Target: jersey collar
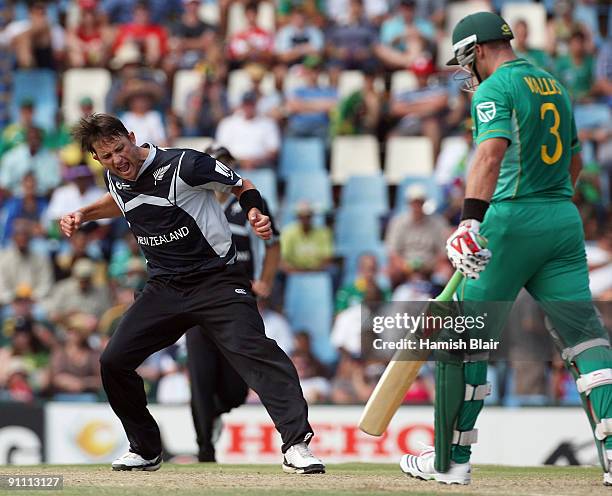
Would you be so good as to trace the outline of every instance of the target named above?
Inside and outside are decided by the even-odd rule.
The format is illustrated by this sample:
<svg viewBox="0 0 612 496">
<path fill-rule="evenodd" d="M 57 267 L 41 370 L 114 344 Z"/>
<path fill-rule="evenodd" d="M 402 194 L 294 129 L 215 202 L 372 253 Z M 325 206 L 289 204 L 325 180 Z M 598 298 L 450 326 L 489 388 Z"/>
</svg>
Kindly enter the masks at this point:
<svg viewBox="0 0 612 496">
<path fill-rule="evenodd" d="M 146 143 L 141 146 L 149 148 L 149 152 L 147 157 L 141 167 L 135 179 L 138 180 L 144 172 L 151 164 L 155 158 L 157 150 L 155 146 L 149 143 Z"/>
</svg>

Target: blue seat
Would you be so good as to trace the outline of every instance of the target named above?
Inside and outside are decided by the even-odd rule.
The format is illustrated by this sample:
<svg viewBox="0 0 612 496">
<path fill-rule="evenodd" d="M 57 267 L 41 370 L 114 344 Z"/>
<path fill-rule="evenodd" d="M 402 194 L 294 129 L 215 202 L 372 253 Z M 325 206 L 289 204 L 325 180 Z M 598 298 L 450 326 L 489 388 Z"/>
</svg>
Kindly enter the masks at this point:
<svg viewBox="0 0 612 496">
<path fill-rule="evenodd" d="M 330 180 L 328 174 L 324 171 L 291 174 L 288 178 L 286 190 L 286 207 L 293 210 L 297 204 L 302 201 L 306 201 L 310 203 L 316 211 L 322 212 L 331 210 L 333 206 L 332 197 L 332 190 Z"/>
<path fill-rule="evenodd" d="M 351 207 L 345 207 L 338 210 L 335 219 L 335 245 L 337 254 L 342 255 L 357 249 L 365 250 L 371 248 L 377 248 L 380 244 L 380 219 L 378 214 L 367 207 L 361 206 L 355 206 Z"/>
<path fill-rule="evenodd" d="M 433 202 L 434 211 L 439 211 L 444 205 L 444 199 L 442 191 L 438 184 L 431 178 L 419 176 L 409 176 L 404 178 L 397 188 L 396 193 L 394 209 L 397 213 L 407 209 L 407 202 L 405 197 L 407 189 L 414 184 L 421 184 L 427 190 L 428 201 Z"/>
<path fill-rule="evenodd" d="M 325 145 L 322 139 L 316 138 L 287 138 L 283 141 L 280 158 L 279 173 L 284 180 L 294 173 L 302 173 L 325 170 Z"/>
<path fill-rule="evenodd" d="M 383 175 L 374 175 L 370 176 L 351 176 L 342 188 L 340 206 L 343 207 L 357 205 L 364 205 L 376 212 L 380 214 L 387 213 L 389 204 L 387 184 Z"/>
<path fill-rule="evenodd" d="M 33 101 L 35 110 L 34 121 L 37 125 L 45 129 L 53 129 L 55 126 L 55 120 L 58 109 L 57 84 L 56 73 L 50 70 L 44 69 L 35 69 L 31 70 L 18 70 L 13 73 L 13 83 L 11 109 L 11 117 L 13 122 L 19 122 L 20 103 L 24 100 L 28 99 Z"/>
<path fill-rule="evenodd" d="M 276 176 L 275 172 L 271 169 L 267 168 L 258 169 L 245 171 L 239 171 L 241 176 L 252 181 L 261 194 L 266 200 L 271 211 L 274 215 L 278 213 L 278 198 Z"/>
<path fill-rule="evenodd" d="M 285 312 L 294 332 L 307 331 L 311 337 L 312 349 L 318 359 L 328 364 L 333 362 L 338 356 L 330 341 L 330 336 L 333 314 L 333 295 L 331 278 L 329 274 L 325 272 L 316 273 L 299 273 L 289 275 L 285 290 Z"/>
</svg>

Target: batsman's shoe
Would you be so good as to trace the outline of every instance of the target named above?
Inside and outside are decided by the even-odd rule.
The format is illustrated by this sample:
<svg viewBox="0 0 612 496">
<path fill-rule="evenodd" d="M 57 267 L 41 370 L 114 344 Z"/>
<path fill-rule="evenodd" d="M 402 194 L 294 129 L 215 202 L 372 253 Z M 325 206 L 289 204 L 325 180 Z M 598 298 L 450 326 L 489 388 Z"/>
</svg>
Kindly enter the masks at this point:
<svg viewBox="0 0 612 496">
<path fill-rule="evenodd" d="M 132 452 L 128 452 L 112 462 L 112 469 L 115 471 L 155 471 L 159 469 L 162 463 L 162 458 L 161 454 L 155 458 L 148 460 L 137 454 Z"/>
<path fill-rule="evenodd" d="M 304 442 L 291 446 L 284 455 L 284 459 L 282 467 L 285 473 L 308 474 L 316 474 L 325 473 L 325 467 L 322 461 L 314 456 L 305 442 Z"/>
<path fill-rule="evenodd" d="M 604 472 L 603 483 L 606 486 L 612 486 L 612 474 L 609 472 Z"/>
<path fill-rule="evenodd" d="M 437 472 L 434 467 L 435 452 L 433 448 L 427 448 L 421 452 L 419 456 L 410 455 L 410 454 L 403 455 L 400 461 L 400 468 L 406 475 L 425 480 L 435 480 L 441 483 L 448 484 L 457 484 L 466 485 L 471 482 L 471 467 L 470 463 L 465 463 L 461 464 L 452 462 L 449 471 L 445 473 Z"/>
</svg>

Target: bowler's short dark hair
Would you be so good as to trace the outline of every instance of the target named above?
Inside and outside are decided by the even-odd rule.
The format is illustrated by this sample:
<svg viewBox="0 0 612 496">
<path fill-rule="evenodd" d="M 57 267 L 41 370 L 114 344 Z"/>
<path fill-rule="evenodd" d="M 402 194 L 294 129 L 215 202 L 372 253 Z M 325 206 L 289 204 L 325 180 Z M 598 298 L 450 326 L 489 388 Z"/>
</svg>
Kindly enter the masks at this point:
<svg viewBox="0 0 612 496">
<path fill-rule="evenodd" d="M 109 114 L 101 113 L 95 113 L 89 116 L 81 118 L 78 124 L 73 128 L 72 135 L 75 141 L 79 143 L 82 149 L 94 153 L 93 144 L 97 141 L 115 137 L 129 136 L 129 133 L 121 121 L 116 117 Z"/>
</svg>

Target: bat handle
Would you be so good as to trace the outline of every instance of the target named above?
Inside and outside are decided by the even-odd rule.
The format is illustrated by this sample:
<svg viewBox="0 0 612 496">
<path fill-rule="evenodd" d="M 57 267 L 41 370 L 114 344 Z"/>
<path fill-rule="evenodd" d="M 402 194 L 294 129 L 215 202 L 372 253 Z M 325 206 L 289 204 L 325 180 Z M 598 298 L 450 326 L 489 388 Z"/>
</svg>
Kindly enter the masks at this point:
<svg viewBox="0 0 612 496">
<path fill-rule="evenodd" d="M 453 295 L 456 291 L 464 276 L 460 271 L 456 271 L 443 290 L 438 296 L 435 300 L 442 301 L 448 301 L 452 300 Z"/>
</svg>

